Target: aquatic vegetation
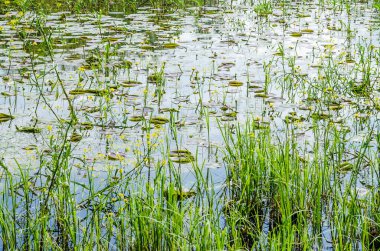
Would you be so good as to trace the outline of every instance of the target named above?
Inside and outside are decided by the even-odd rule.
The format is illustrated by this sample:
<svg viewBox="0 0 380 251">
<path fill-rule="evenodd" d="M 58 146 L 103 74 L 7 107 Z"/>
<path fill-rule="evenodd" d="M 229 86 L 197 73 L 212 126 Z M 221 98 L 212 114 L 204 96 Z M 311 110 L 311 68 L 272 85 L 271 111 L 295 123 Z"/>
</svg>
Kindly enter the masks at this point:
<svg viewBox="0 0 380 251">
<path fill-rule="evenodd" d="M 0 122 L 5 122 L 11 120 L 15 118 L 14 116 L 8 114 L 0 113 Z"/>
<path fill-rule="evenodd" d="M 234 80 L 232 82 L 231 80 L 228 84 L 229 86 L 238 87 L 243 86 L 243 82 Z"/>
<path fill-rule="evenodd" d="M 65 1 L 27 0 L 23 1 L 0 1 L 0 138 L 0 245 L 3 250 L 329 250 L 378 250 L 380 246 L 379 171 L 380 54 L 378 1 L 301 1 L 292 2 L 280 1 L 120 0 L 93 0 Z"/>
<path fill-rule="evenodd" d="M 41 132 L 41 128 L 34 127 L 30 127 L 26 126 L 20 127 L 16 126 L 16 128 L 18 132 L 31 133 L 39 133 Z"/>
<path fill-rule="evenodd" d="M 258 14 L 256 15 L 263 16 L 267 16 L 273 13 L 273 10 L 271 1 L 267 1 L 265 0 L 261 2 L 254 6 L 254 11 Z"/>
</svg>

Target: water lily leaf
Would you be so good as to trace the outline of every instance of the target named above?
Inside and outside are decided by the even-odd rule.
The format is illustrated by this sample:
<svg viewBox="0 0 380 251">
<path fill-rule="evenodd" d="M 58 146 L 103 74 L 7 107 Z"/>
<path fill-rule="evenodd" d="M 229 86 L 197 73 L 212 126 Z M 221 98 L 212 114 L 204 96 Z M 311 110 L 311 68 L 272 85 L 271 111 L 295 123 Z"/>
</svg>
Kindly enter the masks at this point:
<svg viewBox="0 0 380 251">
<path fill-rule="evenodd" d="M 234 87 L 239 87 L 243 85 L 243 82 L 234 80 L 233 80 L 229 82 L 228 85 Z"/>
<path fill-rule="evenodd" d="M 110 153 L 107 155 L 107 159 L 109 160 L 116 161 L 121 161 L 125 159 L 125 156 L 123 154 L 117 153 Z"/>
<path fill-rule="evenodd" d="M 71 136 L 69 140 L 71 142 L 78 142 L 82 139 L 82 135 L 78 133 L 74 132 Z"/>
<path fill-rule="evenodd" d="M 151 118 L 150 122 L 155 125 L 161 125 L 165 124 L 169 122 L 169 119 L 162 117 L 154 117 L 152 118 Z"/>
<path fill-rule="evenodd" d="M 176 43 L 165 43 L 167 44 L 163 44 L 163 48 L 169 49 L 173 49 L 178 47 L 180 45 Z"/>
<path fill-rule="evenodd" d="M 189 163 L 194 161 L 195 159 L 190 151 L 189 151 L 185 149 L 181 149 L 179 150 L 171 151 L 169 155 L 169 157 L 172 162 L 186 164 L 184 163 Z"/>
<path fill-rule="evenodd" d="M 14 116 L 2 113 L 0 113 L 0 122 L 5 122 L 11 120 L 15 118 Z"/>
<path fill-rule="evenodd" d="M 17 127 L 16 125 L 16 129 L 18 132 L 29 133 L 39 133 L 41 132 L 41 128 L 33 127 Z"/>
<path fill-rule="evenodd" d="M 108 91 L 104 90 L 88 89 L 74 89 L 76 90 L 71 90 L 69 93 L 69 94 L 74 95 L 93 94 L 99 96 L 103 95 Z"/>
<path fill-rule="evenodd" d="M 121 86 L 126 87 L 133 87 L 137 86 L 142 85 L 142 82 L 131 80 L 127 80 L 129 81 L 125 81 L 121 83 Z"/>
</svg>

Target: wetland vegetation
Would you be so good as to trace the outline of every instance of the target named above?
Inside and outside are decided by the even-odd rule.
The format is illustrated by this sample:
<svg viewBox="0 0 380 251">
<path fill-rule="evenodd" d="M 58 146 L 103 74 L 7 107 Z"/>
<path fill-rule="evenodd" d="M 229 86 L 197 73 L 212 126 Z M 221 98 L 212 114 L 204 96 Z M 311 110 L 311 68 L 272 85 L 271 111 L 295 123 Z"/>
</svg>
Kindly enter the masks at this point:
<svg viewBox="0 0 380 251">
<path fill-rule="evenodd" d="M 113 0 L 46 1 L 42 0 L 0 0 L 0 246 L 2 250 L 380 250 L 380 122 L 380 2 L 370 0 L 318 0 L 313 1 L 261 0 L 257 1 L 239 0 L 218 1 L 204 0 Z"/>
</svg>

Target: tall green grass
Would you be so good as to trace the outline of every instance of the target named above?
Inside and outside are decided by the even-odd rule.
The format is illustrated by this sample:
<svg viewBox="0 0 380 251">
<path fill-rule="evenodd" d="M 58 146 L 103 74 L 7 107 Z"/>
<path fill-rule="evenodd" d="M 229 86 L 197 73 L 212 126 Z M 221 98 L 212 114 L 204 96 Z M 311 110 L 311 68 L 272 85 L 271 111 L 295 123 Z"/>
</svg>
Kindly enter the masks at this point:
<svg viewBox="0 0 380 251">
<path fill-rule="evenodd" d="M 379 177 L 377 150 L 373 145 L 379 143 L 379 136 L 372 131 L 359 146 L 358 151 L 353 152 L 344 135 L 333 126 L 328 126 L 326 130 L 314 129 L 314 136 L 320 140 L 305 145 L 296 142 L 291 126 L 286 129 L 288 135 L 279 139 L 268 129 L 259 129 L 257 121 L 249 121 L 244 125 L 238 126 L 234 132 L 228 127 L 221 127 L 226 146 L 224 160 L 226 164 L 226 180 L 224 189 L 215 192 L 212 176 L 195 161 L 192 166 L 196 179 L 190 193 L 184 190 L 180 170 L 169 160 L 168 164 L 157 163 L 151 179 L 147 179 L 147 174 L 138 165 L 129 173 L 111 171 L 101 179 L 96 177 L 90 164 L 83 163 L 82 169 L 87 172 L 86 179 L 80 179 L 74 176 L 71 152 L 71 143 L 64 140 L 66 131 L 62 130 L 60 137 L 50 142 L 51 156 L 41 157 L 40 169 L 32 170 L 20 165 L 17 171 L 11 172 L 2 161 L 2 181 L 0 211 L 0 229 L 1 243 L 4 250 L 28 249 L 37 250 L 86 250 L 90 249 L 111 250 L 234 250 L 238 249 L 281 250 L 302 250 L 321 249 L 331 247 L 337 250 L 378 250 L 380 241 L 379 236 L 380 218 L 378 181 Z"/>
</svg>

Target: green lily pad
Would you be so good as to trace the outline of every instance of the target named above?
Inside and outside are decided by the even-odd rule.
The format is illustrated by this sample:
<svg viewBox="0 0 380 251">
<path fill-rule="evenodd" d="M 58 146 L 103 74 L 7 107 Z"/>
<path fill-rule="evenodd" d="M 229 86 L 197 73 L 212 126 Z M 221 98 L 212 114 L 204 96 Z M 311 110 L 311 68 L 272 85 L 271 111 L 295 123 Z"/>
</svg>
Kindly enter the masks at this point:
<svg viewBox="0 0 380 251">
<path fill-rule="evenodd" d="M 125 159 L 125 156 L 119 153 L 110 153 L 107 155 L 107 159 L 109 160 L 116 161 L 121 161 Z"/>
<path fill-rule="evenodd" d="M 301 37 L 302 35 L 302 33 L 300 32 L 292 32 L 290 35 L 290 36 L 295 37 Z"/>
<path fill-rule="evenodd" d="M 311 29 L 306 28 L 308 29 L 302 29 L 301 32 L 304 33 L 312 33 L 315 31 Z"/>
<path fill-rule="evenodd" d="M 123 82 L 122 81 L 121 86 L 126 87 L 133 87 L 137 86 L 142 85 L 142 82 L 132 80 L 128 80 Z"/>
<path fill-rule="evenodd" d="M 69 140 L 71 142 L 78 142 L 82 139 L 82 135 L 78 133 L 74 132 L 71 136 Z"/>
<path fill-rule="evenodd" d="M 145 50 L 154 50 L 156 47 L 152 45 L 143 45 L 139 47 L 142 49 Z"/>
<path fill-rule="evenodd" d="M 37 145 L 29 145 L 22 148 L 24 150 L 33 150 L 37 149 Z"/>
<path fill-rule="evenodd" d="M 15 118 L 14 116 L 2 113 L 0 113 L 0 122 L 5 122 L 11 120 Z"/>
<path fill-rule="evenodd" d="M 17 127 L 16 125 L 16 129 L 18 132 L 29 133 L 39 133 L 41 132 L 41 128 L 33 127 Z"/>
<path fill-rule="evenodd" d="M 354 166 L 352 166 L 354 165 L 350 163 L 346 161 L 347 162 L 343 162 L 339 165 L 338 170 L 338 171 L 342 173 L 347 172 L 352 170 Z"/>
<path fill-rule="evenodd" d="M 264 98 L 268 98 L 268 95 L 264 93 L 257 93 L 253 96 L 255 97 Z"/>
<path fill-rule="evenodd" d="M 106 92 L 106 90 L 87 89 L 74 89 L 76 90 L 72 90 L 68 93 L 71 95 L 76 95 L 91 94 L 99 96 L 104 95 Z"/>
<path fill-rule="evenodd" d="M 243 86 L 243 82 L 234 80 L 233 80 L 229 82 L 228 85 L 234 87 L 238 87 Z"/>
<path fill-rule="evenodd" d="M 183 149 L 179 150 L 172 151 L 170 152 L 169 157 L 172 162 L 186 164 L 184 163 L 189 163 L 194 161 L 195 159 L 192 155 L 190 151 Z"/>
<path fill-rule="evenodd" d="M 173 49 L 178 47 L 180 45 L 176 43 L 165 43 L 167 44 L 163 44 L 163 48 L 169 49 Z"/>
<path fill-rule="evenodd" d="M 89 130 L 93 129 L 93 124 L 90 122 L 84 122 L 80 124 L 80 129 L 85 130 Z"/>
<path fill-rule="evenodd" d="M 157 125 L 161 125 L 165 124 L 169 122 L 169 119 L 162 117 L 155 117 L 151 118 L 150 122 L 153 124 Z"/>
<path fill-rule="evenodd" d="M 134 122 L 139 122 L 145 119 L 144 118 L 143 116 L 136 115 L 134 116 L 129 117 L 129 121 Z"/>
</svg>

